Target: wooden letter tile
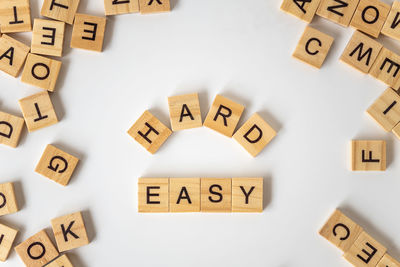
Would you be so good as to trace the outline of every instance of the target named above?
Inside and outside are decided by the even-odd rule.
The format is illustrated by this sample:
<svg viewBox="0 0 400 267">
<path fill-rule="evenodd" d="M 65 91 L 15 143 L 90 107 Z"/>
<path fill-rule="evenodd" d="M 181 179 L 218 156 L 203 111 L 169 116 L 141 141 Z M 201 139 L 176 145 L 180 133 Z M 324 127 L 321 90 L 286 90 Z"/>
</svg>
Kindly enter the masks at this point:
<svg viewBox="0 0 400 267">
<path fill-rule="evenodd" d="M 334 38 L 313 28 L 309 26 L 307 26 L 292 56 L 314 67 L 319 68 L 321 67 L 329 51 L 334 40 Z"/>
<path fill-rule="evenodd" d="M 62 252 L 76 248 L 89 244 L 89 240 L 87 234 L 83 218 L 81 212 L 74 213 L 59 217 L 51 220 L 51 224 L 56 241 L 59 252 Z"/>
<path fill-rule="evenodd" d="M 138 212 L 169 212 L 169 178 L 139 178 L 138 185 Z"/>
<path fill-rule="evenodd" d="M 38 173 L 64 186 L 67 185 L 78 163 L 79 159 L 51 145 L 47 145 L 45 150 L 35 170 Z"/>
<path fill-rule="evenodd" d="M 356 30 L 353 35 L 342 54 L 340 60 L 345 63 L 364 73 L 369 73 L 370 69 L 377 58 L 383 46 L 378 42 L 366 35 Z"/>
<path fill-rule="evenodd" d="M 376 267 L 400 267 L 400 262 L 399 262 L 393 258 L 388 254 L 385 254 L 379 262 Z"/>
<path fill-rule="evenodd" d="M 139 0 L 140 12 L 142 14 L 155 13 L 162 12 L 166 12 L 170 11 L 170 0 Z"/>
<path fill-rule="evenodd" d="M 258 155 L 265 147 L 276 135 L 276 131 L 255 112 L 250 118 L 232 137 L 241 145 L 254 157 Z"/>
<path fill-rule="evenodd" d="M 29 238 L 17 246 L 16 245 L 15 250 L 19 256 L 26 266 L 33 267 L 40 267 L 47 264 L 58 256 L 59 254 L 57 250 L 53 244 L 44 230 L 42 230 L 33 236 Z"/>
<path fill-rule="evenodd" d="M 4 34 L 0 38 L 0 70 L 4 71 L 14 77 L 17 77 L 22 67 L 29 52 L 30 48 L 24 44 Z"/>
<path fill-rule="evenodd" d="M 363 231 L 359 236 L 354 243 L 346 253 L 345 251 L 344 258 L 355 266 L 373 266 L 375 267 L 386 252 L 386 248 L 370 236 L 365 232 Z"/>
<path fill-rule="evenodd" d="M 397 83 L 400 79 L 400 56 L 387 49 L 383 47 L 380 52 L 376 60 L 372 66 L 370 70 L 370 75 L 383 82 L 392 88 L 399 89 L 400 85 Z"/>
<path fill-rule="evenodd" d="M 163 124 L 153 115 L 149 111 L 145 111 L 141 116 L 128 131 L 128 134 L 132 137 L 148 151 L 153 154 L 156 152 L 172 133 L 170 129 Z"/>
<path fill-rule="evenodd" d="M 352 171 L 382 171 L 386 170 L 386 142 L 383 140 L 353 140 L 351 143 L 352 163 L 351 167 Z"/>
<path fill-rule="evenodd" d="M 263 178 L 232 178 L 232 212 L 263 212 Z"/>
<path fill-rule="evenodd" d="M 30 4 L 29 0 L 8 0 L 6 1 L 0 1 L 0 28 L 2 33 L 23 32 L 31 31 L 31 23 Z"/>
<path fill-rule="evenodd" d="M 57 21 L 40 19 L 35 19 L 34 22 L 32 38 L 31 49 L 32 54 L 33 53 L 54 56 L 61 57 L 62 55 L 64 37 L 65 23 Z"/>
<path fill-rule="evenodd" d="M 400 18 L 400 2 L 398 1 L 394 1 L 390 12 L 382 29 L 381 32 L 383 34 L 397 40 L 400 40 L 400 24 L 399 26 Z"/>
<path fill-rule="evenodd" d="M 201 178 L 201 212 L 232 212 L 232 178 Z"/>
<path fill-rule="evenodd" d="M 319 233 L 322 236 L 338 248 L 344 252 L 348 251 L 352 245 L 361 233 L 364 230 L 339 210 L 335 210 L 335 211 L 330 217 L 323 227 L 321 229 Z"/>
<path fill-rule="evenodd" d="M 386 131 L 391 131 L 400 121 L 400 96 L 394 91 L 390 87 L 384 91 L 384 93 L 368 108 L 367 113 Z"/>
<path fill-rule="evenodd" d="M 106 18 L 102 17 L 92 16 L 84 14 L 76 14 L 73 29 L 71 40 L 70 48 L 78 48 L 100 52 L 102 51 L 105 30 L 106 24 Z"/>
<path fill-rule="evenodd" d="M 14 229 L 3 224 L 0 224 L 0 261 L 5 262 L 8 257 L 9 253 L 11 249 L 16 236 L 18 232 L 18 230 Z"/>
<path fill-rule="evenodd" d="M 170 196 L 169 194 L 170 204 L 170 212 L 200 212 L 200 178 L 170 178 L 169 180 Z"/>
<path fill-rule="evenodd" d="M 311 22 L 315 14 L 320 3 L 320 0 L 283 0 L 282 4 L 280 8 L 284 11 L 290 14 L 299 18 L 300 19 L 309 23 Z"/>
<path fill-rule="evenodd" d="M 29 53 L 26 62 L 24 69 L 22 73 L 21 81 L 28 84 L 50 91 L 54 91 L 55 87 L 58 77 L 61 66 L 61 61 L 59 61 Z"/>
<path fill-rule="evenodd" d="M 348 27 L 355 11 L 360 0 L 321 0 L 321 2 L 316 13 L 320 16 L 345 27 Z"/>
<path fill-rule="evenodd" d="M 183 95 L 169 97 L 168 99 L 170 118 L 172 129 L 174 131 L 199 127 L 203 126 L 202 125 L 202 121 L 198 93 Z"/>
<path fill-rule="evenodd" d="M 18 211 L 18 207 L 15 195 L 13 183 L 8 182 L 10 183 L 6 183 L 0 184 L 0 216 L 14 213 Z"/>
<path fill-rule="evenodd" d="M 399 139 L 400 139 L 400 123 L 398 123 L 393 129 L 392 131 L 395 136 Z"/>
<path fill-rule="evenodd" d="M 19 104 L 21 109 L 29 132 L 30 132 L 46 127 L 50 126 L 58 122 L 58 120 L 52 104 L 51 100 L 47 91 L 45 91 L 27 97 L 19 100 Z"/>
<path fill-rule="evenodd" d="M 381 30 L 391 9 L 390 5 L 387 4 L 379 0 L 360 0 L 351 22 L 350 25 L 355 28 L 359 30 L 376 38 L 378 37 Z"/>
<path fill-rule="evenodd" d="M 244 110 L 244 106 L 241 105 L 220 95 L 217 95 L 210 109 L 204 122 L 204 126 L 214 130 L 228 137 L 232 137 L 237 125 Z"/>
<path fill-rule="evenodd" d="M 51 18 L 57 20 L 65 22 L 72 25 L 80 0 L 44 0 L 40 14 L 45 17 Z"/>
<path fill-rule="evenodd" d="M 45 266 L 48 267 L 73 267 L 72 263 L 71 263 L 66 254 L 64 254 L 53 261 L 47 265 Z"/>
<path fill-rule="evenodd" d="M 139 12 L 139 4 L 138 0 L 104 0 L 105 14 L 106 15 L 112 15 L 125 14 L 130 13 Z"/>
<path fill-rule="evenodd" d="M 20 137 L 24 124 L 24 119 L 20 117 L 14 116 L 10 114 L 6 113 L 0 111 L 0 144 L 3 144 L 14 148 L 17 147 Z"/>
</svg>

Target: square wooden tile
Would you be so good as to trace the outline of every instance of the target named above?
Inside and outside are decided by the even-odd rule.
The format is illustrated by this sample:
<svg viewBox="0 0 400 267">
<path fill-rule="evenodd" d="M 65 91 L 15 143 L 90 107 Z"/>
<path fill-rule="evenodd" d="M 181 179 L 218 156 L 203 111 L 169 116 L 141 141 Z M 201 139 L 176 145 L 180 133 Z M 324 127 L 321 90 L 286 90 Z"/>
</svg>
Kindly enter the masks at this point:
<svg viewBox="0 0 400 267">
<path fill-rule="evenodd" d="M 395 136 L 399 139 L 400 139 L 400 123 L 398 123 L 393 129 L 392 131 Z"/>
<path fill-rule="evenodd" d="M 352 19 L 349 25 L 369 35 L 376 38 L 378 37 L 383 26 L 390 11 L 391 6 L 379 0 L 360 0 L 356 10 Z"/>
<path fill-rule="evenodd" d="M 316 14 L 327 19 L 344 27 L 348 27 L 355 11 L 360 0 L 322 0 L 317 10 Z"/>
<path fill-rule="evenodd" d="M 344 252 L 348 251 L 352 245 L 361 233 L 363 231 L 362 227 L 361 227 L 349 218 L 343 213 L 339 210 L 335 210 L 328 220 L 324 225 L 318 233 L 338 248 Z"/>
<path fill-rule="evenodd" d="M 45 266 L 48 267 L 73 267 L 73 266 L 66 254 L 63 255 L 57 258 L 53 261 L 47 265 Z"/>
<path fill-rule="evenodd" d="M 238 123 L 244 110 L 244 106 L 233 101 L 218 94 L 215 98 L 204 122 L 204 126 L 208 128 L 212 129 L 228 137 L 232 137 Z"/>
<path fill-rule="evenodd" d="M 393 258 L 388 254 L 386 253 L 379 262 L 376 267 L 400 267 L 400 262 L 399 262 Z"/>
<path fill-rule="evenodd" d="M 170 11 L 170 0 L 139 0 L 140 13 L 142 14 L 157 13 L 162 12 L 166 12 Z"/>
<path fill-rule="evenodd" d="M 59 149 L 52 145 L 47 145 L 45 150 L 40 160 L 35 169 L 35 171 L 43 176 L 48 178 L 64 186 L 68 184 L 71 177 L 79 161 L 79 159 Z"/>
<path fill-rule="evenodd" d="M 10 251 L 12 247 L 18 231 L 17 229 L 14 229 L 3 224 L 0 224 L 0 261 L 5 262 L 8 257 Z"/>
<path fill-rule="evenodd" d="M 315 14 L 320 3 L 320 0 L 301 0 L 297 1 L 291 0 L 283 0 L 280 9 L 306 22 L 310 23 L 315 15 Z"/>
<path fill-rule="evenodd" d="M 139 4 L 138 0 L 104 0 L 105 14 L 106 15 L 115 15 L 139 12 Z"/>
<path fill-rule="evenodd" d="M 31 50 L 32 53 L 61 57 L 62 56 L 64 36 L 65 26 L 64 22 L 50 20 L 40 19 L 35 19 L 34 22 L 32 37 Z"/>
<path fill-rule="evenodd" d="M 44 0 L 40 14 L 45 17 L 65 22 L 72 25 L 80 0 Z"/>
<path fill-rule="evenodd" d="M 59 254 L 57 250 L 49 238 L 44 229 L 15 247 L 15 250 L 19 256 L 26 266 L 33 267 L 41 267 L 56 258 Z"/>
<path fill-rule="evenodd" d="M 366 35 L 358 31 L 355 31 L 340 58 L 341 61 L 360 71 L 364 73 L 369 73 L 371 68 L 378 56 L 383 46 L 380 43 Z"/>
<path fill-rule="evenodd" d="M 400 1 L 395 1 L 392 3 L 392 7 L 388 16 L 381 31 L 381 33 L 394 39 L 399 40 L 400 40 Z"/>
<path fill-rule="evenodd" d="M 74 23 L 73 28 L 70 46 L 73 48 L 78 48 L 83 49 L 100 52 L 102 51 L 103 45 L 104 36 L 106 24 L 106 18 L 102 17 L 93 16 L 84 14 L 76 14 Z"/>
<path fill-rule="evenodd" d="M 76 248 L 89 244 L 89 240 L 87 234 L 85 224 L 81 212 L 74 213 L 59 217 L 51 220 L 51 224 L 56 241 L 59 252 L 62 252 Z"/>
<path fill-rule="evenodd" d="M 17 77 L 22 67 L 29 52 L 30 48 L 24 44 L 4 34 L 0 38 L 0 70 L 14 77 Z"/>
<path fill-rule="evenodd" d="M 23 82 L 52 92 L 55 88 L 60 70 L 62 62 L 41 56 L 29 53 L 26 62 L 24 69 L 22 73 L 21 81 Z"/>
<path fill-rule="evenodd" d="M 374 102 L 368 109 L 367 112 L 385 131 L 391 131 L 400 121 L 400 97 L 395 91 L 388 87 Z"/>
<path fill-rule="evenodd" d="M 399 89 L 400 84 L 398 83 L 400 80 L 400 56 L 387 49 L 383 47 L 380 52 L 376 60 L 372 66 L 370 70 L 370 75 L 383 82 L 389 86 L 395 89 Z"/>
<path fill-rule="evenodd" d="M 232 212 L 232 178 L 201 178 L 201 212 Z"/>
<path fill-rule="evenodd" d="M 351 171 L 386 171 L 386 141 L 382 140 L 353 140 L 351 143 L 352 158 Z"/>
<path fill-rule="evenodd" d="M 344 258 L 355 266 L 373 266 L 375 267 L 386 252 L 386 248 L 381 244 L 374 239 L 367 233 L 363 231 L 359 236 L 354 243 L 346 253 L 345 251 Z"/>
<path fill-rule="evenodd" d="M 263 178 L 232 178 L 232 212 L 263 212 Z"/>
<path fill-rule="evenodd" d="M 138 183 L 138 212 L 169 212 L 169 178 L 139 178 Z"/>
<path fill-rule="evenodd" d="M 14 213 L 18 211 L 18 206 L 15 194 L 14 189 L 13 183 L 9 182 L 7 183 L 0 184 L 0 216 Z"/>
<path fill-rule="evenodd" d="M 259 114 L 255 113 L 245 123 L 233 136 L 233 137 L 242 147 L 246 149 L 248 153 L 255 157 L 263 150 L 266 146 L 276 135 L 276 131 L 266 122 L 262 118 Z"/>
<path fill-rule="evenodd" d="M 306 63 L 314 67 L 319 68 L 321 67 L 329 51 L 334 40 L 334 38 L 311 27 L 307 26 L 292 56 L 297 59 Z"/>
<path fill-rule="evenodd" d="M 194 93 L 195 94 L 189 94 L 170 97 L 168 99 L 169 108 L 171 125 L 173 131 L 176 131 L 186 129 L 194 128 L 202 126 L 202 120 L 199 101 L 198 94 Z"/>
<path fill-rule="evenodd" d="M 30 132 L 46 127 L 50 126 L 58 122 L 58 120 L 54 109 L 51 100 L 47 91 L 45 91 L 29 96 L 19 100 L 19 104 L 21 109 L 29 132 Z"/>
<path fill-rule="evenodd" d="M 6 1 L 0 1 L 0 28 L 2 33 L 24 32 L 31 31 L 32 28 L 31 23 L 30 0 L 8 0 Z"/>
<path fill-rule="evenodd" d="M 169 206 L 170 212 L 200 212 L 200 178 L 169 178 L 169 202 L 170 200 Z"/>
<path fill-rule="evenodd" d="M 148 151 L 152 154 L 154 154 L 168 138 L 172 132 L 169 128 L 159 121 L 156 117 L 146 110 L 141 116 L 133 125 L 128 131 L 128 134 L 133 138 L 140 144 Z"/>
<path fill-rule="evenodd" d="M 14 148 L 18 146 L 18 144 L 24 124 L 24 119 L 7 113 L 3 112 L 0 111 L 0 144 L 3 144 Z"/>
</svg>

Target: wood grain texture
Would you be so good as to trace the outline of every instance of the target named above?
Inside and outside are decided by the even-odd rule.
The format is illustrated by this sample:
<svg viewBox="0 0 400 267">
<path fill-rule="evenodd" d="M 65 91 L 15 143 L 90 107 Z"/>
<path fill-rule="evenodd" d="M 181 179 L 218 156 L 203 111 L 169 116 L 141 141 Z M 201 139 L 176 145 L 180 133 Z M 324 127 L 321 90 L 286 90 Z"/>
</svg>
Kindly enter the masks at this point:
<svg viewBox="0 0 400 267">
<path fill-rule="evenodd" d="M 388 87 L 373 103 L 367 110 L 367 114 L 379 125 L 387 132 L 391 131 L 400 121 L 400 97 L 395 91 Z"/>
<path fill-rule="evenodd" d="M 52 145 L 47 145 L 43 154 L 35 169 L 35 172 L 56 182 L 64 186 L 68 184 L 79 161 L 79 159 L 63 151 Z"/>
<path fill-rule="evenodd" d="M 0 185 L 0 216 L 15 213 L 19 210 L 15 194 L 14 187 L 13 183 L 9 182 L 1 184 Z"/>
<path fill-rule="evenodd" d="M 263 178 L 232 178 L 232 212 L 263 212 Z"/>
<path fill-rule="evenodd" d="M 0 223 L 0 261 L 5 262 L 7 259 L 13 245 L 15 239 L 18 232 L 18 230 L 5 225 Z"/>
<path fill-rule="evenodd" d="M 201 178 L 201 212 L 232 212 L 232 178 Z"/>
<path fill-rule="evenodd" d="M 49 238 L 45 230 L 41 230 L 41 231 L 32 236 L 17 246 L 16 245 L 15 250 L 19 256 L 26 266 L 33 267 L 41 267 L 56 258 L 59 254 L 57 250 Z"/>
<path fill-rule="evenodd" d="M 400 56 L 389 50 L 383 47 L 380 52 L 376 60 L 372 66 L 369 73 L 370 75 L 383 82 L 389 86 L 395 89 L 399 89 L 400 83 L 399 85 L 400 77 Z"/>
<path fill-rule="evenodd" d="M 313 19 L 320 3 L 320 0 L 316 0 L 304 1 L 301 3 L 299 3 L 294 0 L 283 0 L 280 9 L 308 23 L 310 23 Z"/>
<path fill-rule="evenodd" d="M 45 266 L 48 267 L 73 267 L 73 266 L 66 254 L 63 255 L 57 258 L 53 261 L 47 265 Z"/>
<path fill-rule="evenodd" d="M 0 144 L 3 144 L 13 148 L 17 147 L 18 145 L 19 140 L 25 123 L 23 118 L 16 116 L 3 112 L 0 111 Z"/>
<path fill-rule="evenodd" d="M 376 60 L 383 46 L 383 45 L 368 36 L 364 34 L 359 31 L 355 31 L 340 58 L 341 61 L 362 72 L 367 74 Z"/>
<path fill-rule="evenodd" d="M 309 26 L 307 26 L 300 39 L 292 56 L 297 59 L 312 66 L 320 69 L 332 45 L 334 38 L 324 33 Z"/>
<path fill-rule="evenodd" d="M 220 95 L 217 95 L 214 100 L 204 122 L 204 126 L 208 128 L 212 129 L 228 137 L 232 137 L 238 123 L 244 110 L 244 106 L 233 101 Z"/>
<path fill-rule="evenodd" d="M 351 140 L 351 171 L 386 171 L 386 141 L 382 140 Z"/>
<path fill-rule="evenodd" d="M 344 27 L 348 27 L 358 5 L 359 0 L 322 0 L 317 10 L 316 14 L 327 19 Z"/>
<path fill-rule="evenodd" d="M 112 0 L 104 0 L 105 14 L 106 15 L 116 15 L 132 13 L 139 12 L 139 4 L 138 0 L 116 0 L 118 1 Z"/>
<path fill-rule="evenodd" d="M 12 38 L 5 34 L 0 37 L 0 70 L 14 77 L 17 77 L 24 64 L 30 50 L 30 48 L 24 44 Z"/>
<path fill-rule="evenodd" d="M 376 267 L 400 267 L 400 262 L 399 262 L 392 257 L 388 254 L 386 253 L 379 262 Z"/>
<path fill-rule="evenodd" d="M 158 13 L 163 12 L 167 12 L 171 10 L 170 4 L 170 0 L 139 0 L 140 12 L 142 14 Z"/>
<path fill-rule="evenodd" d="M 61 61 L 56 60 L 41 56 L 29 53 L 27 57 L 23 72 L 22 73 L 21 81 L 28 84 L 50 91 L 54 91 L 58 78 L 62 63 Z"/>
<path fill-rule="evenodd" d="M 30 0 L 8 0 L 6 1 L 0 1 L 0 28 L 2 33 L 29 32 L 32 28 L 31 21 Z"/>
<path fill-rule="evenodd" d="M 34 21 L 32 37 L 31 48 L 31 52 L 37 54 L 47 55 L 61 57 L 62 55 L 64 38 L 65 26 L 64 22 L 50 20 L 40 19 L 35 19 Z"/>
<path fill-rule="evenodd" d="M 168 102 L 170 115 L 171 127 L 173 131 L 177 131 L 185 129 L 197 128 L 202 126 L 202 120 L 200 106 L 197 92 L 192 94 L 173 96 L 168 98 Z"/>
<path fill-rule="evenodd" d="M 232 137 L 250 154 L 255 157 L 265 148 L 276 135 L 276 132 L 259 114 L 255 113 L 242 125 Z"/>
<path fill-rule="evenodd" d="M 138 212 L 169 212 L 169 178 L 139 178 L 138 183 Z"/>
<path fill-rule="evenodd" d="M 52 19 L 62 21 L 71 24 L 73 23 L 75 15 L 79 5 L 80 0 L 44 0 L 43 3 L 40 14 L 45 17 L 47 17 Z"/>
<path fill-rule="evenodd" d="M 400 40 L 400 27 L 399 23 L 400 15 L 400 1 L 395 1 L 392 3 L 392 7 L 388 16 L 385 22 L 381 31 L 382 34 L 390 37 L 397 40 Z"/>
<path fill-rule="evenodd" d="M 169 178 L 169 212 L 200 212 L 200 178 Z"/>
<path fill-rule="evenodd" d="M 19 100 L 19 104 L 22 112 L 29 132 L 32 132 L 52 125 L 58 122 L 58 120 L 54 109 L 51 100 L 47 91 L 41 92 Z"/>
<path fill-rule="evenodd" d="M 356 10 L 352 19 L 349 25 L 369 35 L 376 38 L 378 37 L 384 24 L 389 13 L 391 8 L 391 6 L 379 0 L 360 0 Z"/>
<path fill-rule="evenodd" d="M 374 239 L 367 233 L 363 231 L 356 240 L 347 252 L 343 255 L 346 260 L 355 266 L 375 267 L 386 252 L 386 248 L 384 246 Z"/>
<path fill-rule="evenodd" d="M 93 16 L 85 14 L 76 14 L 74 23 L 73 28 L 70 46 L 72 48 L 77 48 L 99 52 L 101 52 L 103 48 L 103 44 L 106 25 L 106 18 L 104 17 Z"/>
<path fill-rule="evenodd" d="M 74 213 L 59 217 L 51 220 L 51 224 L 56 241 L 58 249 L 61 252 L 67 251 L 76 248 L 89 244 L 89 241 L 84 221 L 81 212 Z"/>
</svg>

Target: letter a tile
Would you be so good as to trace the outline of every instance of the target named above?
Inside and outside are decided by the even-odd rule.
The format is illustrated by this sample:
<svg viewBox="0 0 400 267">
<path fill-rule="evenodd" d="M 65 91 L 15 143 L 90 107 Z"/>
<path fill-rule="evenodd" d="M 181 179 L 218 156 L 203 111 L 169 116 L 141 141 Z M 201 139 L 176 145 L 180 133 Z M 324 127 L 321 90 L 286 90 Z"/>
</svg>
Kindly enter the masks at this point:
<svg viewBox="0 0 400 267">
<path fill-rule="evenodd" d="M 193 94 L 182 95 L 170 97 L 169 96 L 168 100 L 170 115 L 171 126 L 173 131 L 176 131 L 186 129 L 194 128 L 202 126 L 202 121 L 199 101 L 197 92 Z"/>
<path fill-rule="evenodd" d="M 60 255 L 57 250 L 48 236 L 44 229 L 33 236 L 29 238 L 17 246 L 16 245 L 15 250 L 19 256 L 26 266 L 33 267 L 41 267 L 45 265 Z"/>
<path fill-rule="evenodd" d="M 315 14 L 320 3 L 320 0 L 283 0 L 282 4 L 280 8 L 284 11 L 306 22 L 310 23 L 315 15 Z"/>
<path fill-rule="evenodd" d="M 0 70 L 14 77 L 17 77 L 21 69 L 30 50 L 30 48 L 24 44 L 4 34 L 0 38 Z"/>
<path fill-rule="evenodd" d="M 255 158 L 265 147 L 276 135 L 276 131 L 256 113 L 250 117 L 250 119 L 234 134 L 233 138 L 241 145 Z"/>
<path fill-rule="evenodd" d="M 67 185 L 78 163 L 79 159 L 51 145 L 47 145 L 45 150 L 35 170 L 38 173 L 64 186 Z"/>
<path fill-rule="evenodd" d="M 59 217 L 51 220 L 52 229 L 56 240 L 57 246 L 59 251 L 62 252 L 83 246 L 89 244 L 89 240 L 87 234 L 86 229 L 83 218 L 81 212 L 74 213 Z"/>
<path fill-rule="evenodd" d="M 172 132 L 168 127 L 163 124 L 153 115 L 149 111 L 145 111 L 141 116 L 128 131 L 128 134 L 133 138 L 140 144 L 148 151 L 152 154 L 154 154 L 168 138 Z"/>
</svg>

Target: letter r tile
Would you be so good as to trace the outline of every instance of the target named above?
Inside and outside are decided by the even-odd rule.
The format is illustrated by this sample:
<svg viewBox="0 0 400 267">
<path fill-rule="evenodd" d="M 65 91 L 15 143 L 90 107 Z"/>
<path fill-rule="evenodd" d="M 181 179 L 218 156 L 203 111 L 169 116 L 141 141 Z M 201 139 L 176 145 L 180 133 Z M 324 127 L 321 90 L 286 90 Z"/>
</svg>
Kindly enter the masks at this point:
<svg viewBox="0 0 400 267">
<path fill-rule="evenodd" d="M 78 163 L 79 159 L 51 145 L 47 145 L 45 150 L 35 170 L 38 173 L 64 186 L 68 184 L 71 177 Z"/>
<path fill-rule="evenodd" d="M 250 119 L 234 134 L 233 138 L 241 145 L 254 157 L 258 155 L 265 147 L 276 135 L 276 131 L 256 113 L 250 117 Z"/>
</svg>

